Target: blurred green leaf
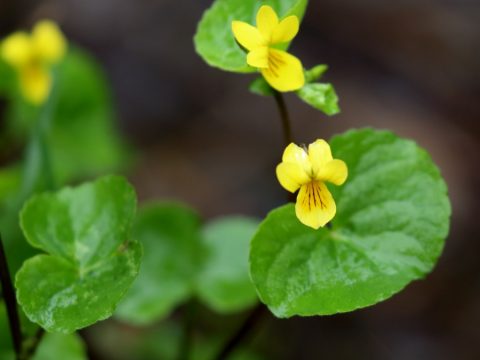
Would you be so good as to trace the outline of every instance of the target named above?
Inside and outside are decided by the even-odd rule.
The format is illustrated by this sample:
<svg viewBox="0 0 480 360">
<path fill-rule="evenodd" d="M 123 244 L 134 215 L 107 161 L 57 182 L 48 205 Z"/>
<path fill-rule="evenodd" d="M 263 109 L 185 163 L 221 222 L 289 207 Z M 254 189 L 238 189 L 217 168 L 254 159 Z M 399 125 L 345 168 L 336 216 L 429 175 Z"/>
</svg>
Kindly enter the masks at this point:
<svg viewBox="0 0 480 360">
<path fill-rule="evenodd" d="M 414 142 L 400 138 L 389 132 L 366 129 L 348 132 L 332 139 L 331 145 L 334 156 L 345 161 L 349 169 L 349 177 L 344 185 L 331 189 L 337 204 L 337 214 L 332 223 L 332 229 L 322 228 L 316 231 L 301 224 L 296 217 L 293 203 L 271 211 L 252 241 L 250 257 L 252 279 L 262 300 L 277 317 L 324 315 L 350 311 L 371 305 L 388 298 L 401 290 L 413 280 L 421 279 L 432 270 L 443 248 L 449 227 L 450 206 L 445 183 L 427 152 L 418 147 Z"/>
<path fill-rule="evenodd" d="M 313 107 L 323 112 L 328 115 L 334 115 L 340 112 L 338 105 L 338 97 L 332 85 L 325 83 L 313 83 L 311 84 L 307 84 L 299 90 L 297 92 L 298 96 L 304 101 Z"/>
<path fill-rule="evenodd" d="M 210 8 L 206 10 L 198 26 L 194 39 L 195 47 L 197 52 L 210 66 L 229 71 L 243 73 L 256 71 L 256 69 L 249 67 L 246 62 L 246 55 L 236 43 L 231 30 L 231 22 L 234 20 L 244 21 L 255 25 L 255 20 L 258 9 L 261 5 L 268 5 L 272 6 L 281 19 L 289 15 L 296 15 L 301 22 L 307 6 L 307 0 L 268 0 L 264 1 L 248 0 L 216 0 Z M 285 44 L 279 48 L 287 49 L 289 44 Z"/>
<path fill-rule="evenodd" d="M 328 69 L 328 66 L 324 64 L 320 64 L 322 65 L 317 65 L 310 69 L 305 71 L 305 81 L 306 83 L 310 83 L 319 80 Z"/>
<path fill-rule="evenodd" d="M 32 359 L 33 360 L 50 360 L 54 359 L 77 360 L 86 360 L 87 358 L 85 346 L 81 338 L 76 334 L 64 334 L 46 333 L 37 349 Z"/>
<path fill-rule="evenodd" d="M 250 84 L 249 89 L 252 93 L 262 96 L 272 96 L 274 95 L 274 91 L 271 87 L 262 76 L 261 76 L 257 78 Z"/>
<path fill-rule="evenodd" d="M 134 226 L 134 235 L 144 246 L 144 256 L 138 278 L 117 310 L 116 314 L 120 319 L 135 324 L 146 324 L 167 316 L 173 308 L 190 297 L 193 290 L 195 274 L 203 257 L 200 239 L 200 218 L 194 211 L 180 204 L 168 203 L 161 204 L 151 204 L 140 211 Z"/>
<path fill-rule="evenodd" d="M 146 325 L 166 317 L 174 308 L 196 294 L 215 311 L 225 313 L 240 311 L 254 304 L 256 300 L 256 294 L 249 278 L 248 269 L 248 253 L 249 241 L 257 226 L 255 220 L 238 217 L 226 217 L 207 224 L 202 233 L 200 219 L 194 211 L 183 205 L 171 203 L 152 203 L 140 211 L 134 229 L 135 236 L 143 245 L 145 254 L 138 278 L 116 312 L 117 318 L 138 325 Z"/>
<path fill-rule="evenodd" d="M 202 268 L 197 277 L 197 292 L 201 300 L 211 308 L 220 313 L 229 313 L 242 310 L 251 306 L 257 302 L 256 292 L 249 277 L 248 262 L 249 244 L 258 226 L 258 221 L 249 218 L 239 217 L 223 217 L 215 220 L 207 224 L 203 230 L 203 243 L 208 256 Z"/>
<path fill-rule="evenodd" d="M 135 213 L 136 199 L 134 189 L 121 177 L 109 176 L 74 188 L 65 188 L 56 193 L 46 193 L 34 196 L 25 205 L 21 213 L 21 227 L 29 243 L 34 247 L 45 251 L 49 255 L 38 255 L 26 261 L 17 274 L 16 283 L 18 300 L 29 319 L 51 332 L 69 333 L 109 317 L 137 275 L 141 257 L 141 247 L 139 243 L 130 241 L 130 227 Z"/>
</svg>

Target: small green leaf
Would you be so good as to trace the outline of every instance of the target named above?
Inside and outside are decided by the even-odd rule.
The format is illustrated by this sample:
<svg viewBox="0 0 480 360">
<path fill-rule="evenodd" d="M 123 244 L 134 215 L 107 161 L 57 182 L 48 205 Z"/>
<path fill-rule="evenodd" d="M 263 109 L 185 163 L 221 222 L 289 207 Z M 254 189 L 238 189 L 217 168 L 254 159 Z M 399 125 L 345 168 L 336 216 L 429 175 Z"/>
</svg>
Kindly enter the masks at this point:
<svg viewBox="0 0 480 360">
<path fill-rule="evenodd" d="M 249 89 L 252 93 L 262 96 L 272 96 L 274 95 L 274 91 L 272 88 L 266 81 L 263 77 L 258 77 L 250 84 Z"/>
<path fill-rule="evenodd" d="M 252 278 L 261 299 L 277 317 L 324 315 L 350 311 L 371 305 L 388 298 L 401 290 L 413 280 L 421 279 L 432 270 L 443 248 L 449 227 L 450 205 L 444 180 L 428 154 L 411 141 L 399 138 L 392 133 L 367 129 L 348 132 L 332 139 L 331 144 L 334 157 L 345 161 L 349 169 L 349 177 L 342 187 L 330 187 L 337 204 L 337 214 L 332 223 L 332 229 L 322 228 L 316 231 L 301 224 L 296 217 L 293 204 L 286 205 L 271 212 L 260 226 L 259 230 L 252 241 L 250 258 Z"/>
<path fill-rule="evenodd" d="M 306 84 L 304 87 L 297 91 L 298 96 L 304 101 L 313 107 L 323 112 L 328 115 L 334 115 L 340 112 L 338 105 L 338 97 L 332 85 L 325 83 L 313 83 L 311 84 Z"/>
<path fill-rule="evenodd" d="M 130 240 L 130 230 L 136 206 L 136 197 L 133 188 L 121 177 L 110 176 L 73 188 L 65 188 L 56 193 L 47 193 L 36 195 L 25 204 L 20 216 L 22 230 L 31 245 L 48 253 L 44 255 L 38 255 L 26 261 L 16 275 L 17 298 L 29 319 L 51 332 L 69 333 L 109 317 L 137 275 L 141 257 L 141 245 Z"/>
<path fill-rule="evenodd" d="M 314 67 L 310 69 L 305 71 L 305 82 L 308 83 L 314 82 L 319 80 L 328 69 L 328 66 L 324 64 L 320 64 L 322 65 L 317 65 Z"/>
<path fill-rule="evenodd" d="M 258 226 L 258 221 L 252 219 L 239 217 L 226 217 L 208 223 L 203 230 L 203 242 L 208 255 L 203 267 L 197 277 L 197 292 L 200 298 L 213 309 L 220 313 L 228 313 L 242 310 L 255 304 L 257 300 L 256 292 L 251 282 L 248 271 L 248 254 L 250 241 Z"/>
<path fill-rule="evenodd" d="M 173 308 L 190 297 L 192 293 L 194 277 L 199 267 L 203 254 L 200 247 L 200 220 L 198 215 L 188 208 L 178 204 L 166 203 L 156 203 L 148 206 L 141 210 L 135 223 L 134 230 L 135 237 L 144 245 L 144 257 L 138 278 L 125 298 L 119 306 L 116 314 L 120 319 L 135 324 L 147 324 L 167 316 Z"/>
<path fill-rule="evenodd" d="M 216 0 L 210 8 L 204 14 L 199 24 L 194 39 L 195 47 L 197 52 L 210 66 L 217 67 L 224 70 L 242 73 L 257 71 L 246 64 L 246 55 L 236 43 L 231 30 L 231 24 L 233 20 L 245 21 L 251 24 L 255 24 L 255 20 L 258 9 L 261 5 L 271 5 L 281 18 L 291 15 L 296 15 L 301 20 L 305 12 L 307 4 L 307 0 L 268 0 L 264 1 L 250 0 Z M 286 49 L 289 44 L 284 44 L 281 48 Z"/>
<path fill-rule="evenodd" d="M 81 338 L 76 334 L 64 334 L 46 333 L 36 351 L 34 357 L 33 355 L 32 360 L 49 360 L 54 359 L 77 360 L 86 360 L 87 358 L 85 346 Z"/>
</svg>

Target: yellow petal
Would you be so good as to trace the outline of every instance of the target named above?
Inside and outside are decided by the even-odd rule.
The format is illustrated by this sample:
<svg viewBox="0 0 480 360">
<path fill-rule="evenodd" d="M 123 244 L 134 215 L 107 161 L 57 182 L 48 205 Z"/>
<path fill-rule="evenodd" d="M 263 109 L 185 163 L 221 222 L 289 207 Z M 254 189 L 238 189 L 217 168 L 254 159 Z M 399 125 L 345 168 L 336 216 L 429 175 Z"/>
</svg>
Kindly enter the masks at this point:
<svg viewBox="0 0 480 360">
<path fill-rule="evenodd" d="M 43 61 L 53 64 L 56 63 L 62 59 L 66 51 L 67 43 L 64 36 L 57 25 L 53 21 L 44 20 L 36 24 L 32 32 L 32 43 L 33 41 L 36 56 Z"/>
<path fill-rule="evenodd" d="M 267 5 L 262 5 L 257 13 L 256 22 L 258 28 L 261 34 L 268 43 L 271 43 L 273 32 L 279 23 L 278 17 L 273 8 Z"/>
<path fill-rule="evenodd" d="M 21 32 L 17 32 L 7 37 L 3 42 L 1 48 L 1 55 L 4 60 L 11 65 L 17 68 L 20 68 L 31 62 L 32 56 L 32 46 L 30 38 L 26 33 Z"/>
<path fill-rule="evenodd" d="M 298 219 L 304 224 L 315 229 L 325 226 L 328 222 L 332 220 L 336 212 L 336 204 L 331 194 L 323 182 L 310 182 L 300 188 L 295 208 Z"/>
<path fill-rule="evenodd" d="M 20 85 L 23 96 L 30 102 L 33 104 L 38 105 L 42 104 L 48 96 L 50 91 L 52 80 L 51 75 L 46 71 L 42 68 L 37 66 L 31 66 L 23 69 L 20 73 Z"/>
<path fill-rule="evenodd" d="M 318 139 L 313 143 L 310 144 L 308 150 L 308 154 L 310 162 L 311 163 L 313 172 L 316 174 L 329 162 L 332 160 L 332 156 L 330 146 L 326 141 L 322 139 Z"/>
<path fill-rule="evenodd" d="M 310 174 L 311 172 L 311 168 L 307 152 L 302 148 L 291 142 L 285 149 L 282 158 L 283 162 L 291 163 L 299 165 L 304 171 L 305 173 Z"/>
<path fill-rule="evenodd" d="M 268 66 L 268 54 L 269 52 L 268 47 L 264 46 L 255 49 L 249 52 L 247 56 L 247 61 L 248 65 L 258 68 L 267 68 Z"/>
<path fill-rule="evenodd" d="M 287 17 L 280 22 L 273 30 L 271 39 L 271 43 L 274 44 L 283 43 L 291 41 L 295 37 L 298 32 L 299 28 L 299 21 L 297 16 L 292 15 Z"/>
<path fill-rule="evenodd" d="M 232 21 L 232 30 L 235 37 L 238 42 L 245 48 L 250 51 L 262 46 L 266 45 L 265 41 L 257 28 L 247 23 L 240 21 Z"/>
<path fill-rule="evenodd" d="M 332 183 L 336 185 L 342 185 L 347 178 L 348 174 L 348 170 L 347 166 L 344 161 L 336 159 L 329 161 L 324 167 L 323 166 L 320 170 L 317 175 L 317 179 L 323 181 L 327 181 Z"/>
<path fill-rule="evenodd" d="M 304 86 L 304 74 L 302 64 L 295 56 L 291 55 L 284 51 L 273 49 L 269 49 L 269 67 L 265 69 L 262 69 L 262 74 L 268 83 L 275 89 L 282 92 L 297 90 Z"/>
<path fill-rule="evenodd" d="M 277 178 L 283 188 L 292 193 L 296 191 L 303 185 L 309 182 L 310 179 L 303 169 L 298 164 L 287 162 L 282 162 L 277 166 L 276 171 Z"/>
</svg>

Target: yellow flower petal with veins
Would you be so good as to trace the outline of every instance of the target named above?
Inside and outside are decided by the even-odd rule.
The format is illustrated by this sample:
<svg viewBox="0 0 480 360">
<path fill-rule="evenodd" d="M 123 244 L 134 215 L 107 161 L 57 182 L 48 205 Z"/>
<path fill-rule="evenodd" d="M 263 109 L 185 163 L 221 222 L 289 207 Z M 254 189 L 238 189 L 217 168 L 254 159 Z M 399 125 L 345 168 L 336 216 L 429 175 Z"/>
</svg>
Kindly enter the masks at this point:
<svg viewBox="0 0 480 360">
<path fill-rule="evenodd" d="M 232 21 L 232 30 L 237 42 L 249 52 L 247 55 L 247 64 L 260 70 L 268 84 L 279 92 L 294 91 L 300 89 L 305 83 L 303 67 L 299 59 L 292 55 L 284 51 L 276 49 L 271 46 L 291 41 L 298 32 L 299 26 L 299 21 L 297 17 L 293 15 L 287 17 L 280 22 L 278 17 L 272 7 L 265 5 L 258 10 L 256 18 L 256 27 L 241 21 Z"/>
<path fill-rule="evenodd" d="M 259 68 L 268 68 L 269 61 L 268 57 L 269 51 L 268 47 L 264 46 L 266 47 L 259 47 L 254 50 L 250 51 L 247 56 L 247 63 L 251 66 Z"/>
<path fill-rule="evenodd" d="M 311 182 L 302 186 L 297 197 L 297 200 L 295 208 L 298 219 L 304 224 L 315 229 L 325 226 L 328 222 L 332 220 L 336 212 L 336 206 L 333 198 L 331 194 L 324 183 L 320 182 Z"/>
<path fill-rule="evenodd" d="M 280 183 L 287 191 L 294 192 L 300 189 L 298 194 L 295 208 L 297 217 L 302 223 L 315 229 L 323 226 L 334 218 L 336 211 L 335 201 L 324 182 L 329 182 L 337 185 L 341 185 L 345 182 L 348 175 L 348 170 L 346 164 L 341 160 L 337 159 L 333 159 L 330 147 L 326 141 L 320 139 L 309 145 L 308 151 L 292 143 L 287 146 L 282 157 L 282 162 L 276 167 L 276 174 Z"/>
<path fill-rule="evenodd" d="M 303 67 L 300 61 L 294 56 L 284 51 L 273 49 L 269 49 L 269 67 L 261 70 L 262 74 L 268 83 L 274 88 L 279 91 L 284 92 L 297 90 L 303 86 L 305 82 Z"/>
</svg>

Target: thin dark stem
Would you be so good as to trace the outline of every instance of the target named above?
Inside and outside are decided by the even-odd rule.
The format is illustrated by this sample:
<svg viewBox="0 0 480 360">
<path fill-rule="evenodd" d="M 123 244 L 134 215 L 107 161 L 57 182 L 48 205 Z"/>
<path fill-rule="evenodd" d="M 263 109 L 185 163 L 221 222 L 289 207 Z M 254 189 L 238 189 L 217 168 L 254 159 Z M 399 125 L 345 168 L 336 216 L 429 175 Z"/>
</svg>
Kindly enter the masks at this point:
<svg viewBox="0 0 480 360">
<path fill-rule="evenodd" d="M 196 310 L 196 305 L 193 299 L 189 303 L 187 303 L 184 309 L 183 320 L 183 331 L 182 338 L 180 342 L 180 348 L 178 354 L 178 360 L 189 360 L 192 346 L 192 341 L 194 318 Z"/>
<path fill-rule="evenodd" d="M 263 304 L 259 303 L 251 312 L 234 334 L 230 337 L 214 359 L 217 360 L 223 360 L 228 358 L 228 357 L 235 349 L 246 337 L 249 333 L 256 325 L 262 318 L 265 311 Z"/>
<path fill-rule="evenodd" d="M 21 354 L 22 346 L 22 338 L 21 327 L 18 312 L 16 298 L 9 270 L 3 243 L 0 234 L 0 279 L 7 311 L 11 335 L 16 358 L 19 359 Z"/>
<path fill-rule="evenodd" d="M 283 97 L 282 93 L 278 92 L 279 91 L 274 90 L 274 98 L 276 102 L 280 115 L 283 131 L 285 145 L 289 145 L 293 140 L 292 133 L 288 111 L 285 101 Z"/>
</svg>

